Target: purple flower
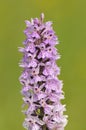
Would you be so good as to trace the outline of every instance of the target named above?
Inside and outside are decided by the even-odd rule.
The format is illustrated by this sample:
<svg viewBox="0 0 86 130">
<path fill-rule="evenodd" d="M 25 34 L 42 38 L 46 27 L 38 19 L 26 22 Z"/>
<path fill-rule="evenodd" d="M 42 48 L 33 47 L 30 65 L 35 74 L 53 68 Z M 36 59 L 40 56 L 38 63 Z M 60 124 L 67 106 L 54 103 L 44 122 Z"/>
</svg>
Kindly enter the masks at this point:
<svg viewBox="0 0 86 130">
<path fill-rule="evenodd" d="M 39 119 L 40 118 L 34 117 L 29 115 L 29 117 L 25 119 L 25 123 L 24 121 L 23 125 L 27 130 L 29 129 L 34 130 L 39 130 L 42 124 L 43 126 L 44 122 Z"/>
<path fill-rule="evenodd" d="M 19 51 L 23 53 L 23 57 L 19 64 L 23 69 L 23 71 L 19 79 L 22 86 L 21 94 L 23 95 L 23 103 L 24 101 L 23 108 L 24 108 L 23 113 L 24 113 L 26 117 L 24 121 L 23 126 L 28 130 L 55 130 L 63 130 L 67 123 L 67 116 L 63 114 L 66 109 L 65 107 L 66 106 L 61 104 L 61 100 L 64 99 L 64 92 L 62 91 L 63 85 L 62 81 L 57 78 L 59 77 L 57 77 L 60 73 L 60 69 L 57 65 L 56 62 L 60 57 L 58 51 L 55 47 L 56 44 L 58 44 L 58 39 L 52 27 L 52 22 L 43 22 L 44 18 L 44 13 L 43 15 L 42 13 L 40 18 L 31 19 L 31 22 L 27 20 L 25 21 L 26 25 L 26 29 L 24 31 L 25 36 L 26 34 L 26 38 L 23 43 L 24 47 L 19 47 Z"/>
<path fill-rule="evenodd" d="M 54 77 L 60 74 L 60 70 L 59 67 L 57 67 L 56 63 L 54 61 L 50 61 L 46 63 L 45 62 L 45 67 L 43 73 L 44 75 L 49 76 L 49 75 L 53 77 Z M 52 64 L 52 68 L 51 66 Z"/>
<path fill-rule="evenodd" d="M 24 56 L 20 64 L 20 67 L 27 68 L 32 67 L 36 67 L 37 65 L 37 60 L 35 59 L 36 55 L 36 53 L 33 54 L 29 52 L 25 53 L 24 52 Z M 28 49 L 28 48 L 27 47 L 27 49 Z"/>
<path fill-rule="evenodd" d="M 30 52 L 31 53 L 35 53 L 36 50 L 34 44 L 32 42 L 31 45 L 30 43 L 28 47 L 28 44 L 25 49 L 26 54 L 27 53 Z"/>
</svg>

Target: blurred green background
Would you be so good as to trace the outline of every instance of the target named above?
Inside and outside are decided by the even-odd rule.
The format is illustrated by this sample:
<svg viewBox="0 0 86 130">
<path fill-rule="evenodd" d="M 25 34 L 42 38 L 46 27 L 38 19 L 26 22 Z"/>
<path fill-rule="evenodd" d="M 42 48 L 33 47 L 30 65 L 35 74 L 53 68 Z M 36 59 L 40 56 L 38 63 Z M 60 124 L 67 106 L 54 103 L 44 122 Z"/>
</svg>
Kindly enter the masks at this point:
<svg viewBox="0 0 86 130">
<path fill-rule="evenodd" d="M 58 47 L 59 51 L 62 56 L 58 63 L 61 68 L 61 74 L 60 78 L 63 79 L 64 83 L 65 98 L 64 103 L 68 104 L 67 105 L 67 112 L 66 112 L 69 116 L 69 121 L 67 126 L 64 130 L 86 130 L 86 0 L 6 0 L 0 0 L 0 130 L 24 130 L 23 126 L 22 128 L 22 124 L 24 117 L 22 113 L 21 114 L 22 97 L 20 93 L 21 87 L 19 83 L 18 78 L 20 76 L 21 70 L 18 66 L 18 63 L 21 58 L 21 54 L 19 53 L 17 47 L 22 46 L 22 42 L 25 38 L 23 31 L 25 29 L 25 25 L 24 20 L 40 16 L 41 12 L 45 12 L 45 20 L 49 20 L 53 21 L 53 26 L 55 31 L 59 38 L 60 44 L 56 47 Z"/>
</svg>

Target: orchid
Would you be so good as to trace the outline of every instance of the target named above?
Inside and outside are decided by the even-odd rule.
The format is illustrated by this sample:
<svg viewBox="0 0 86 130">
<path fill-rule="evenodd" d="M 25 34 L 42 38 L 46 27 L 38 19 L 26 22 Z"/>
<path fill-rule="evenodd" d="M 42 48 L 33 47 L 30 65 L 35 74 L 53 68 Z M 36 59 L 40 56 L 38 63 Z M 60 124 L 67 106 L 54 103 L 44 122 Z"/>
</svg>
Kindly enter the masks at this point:
<svg viewBox="0 0 86 130">
<path fill-rule="evenodd" d="M 60 67 L 57 66 L 56 62 L 60 57 L 58 51 L 55 46 L 59 44 L 58 39 L 54 31 L 52 26 L 52 22 L 44 22 L 44 14 L 42 13 L 40 18 L 35 18 L 30 20 L 32 21 L 25 20 L 26 25 L 26 29 L 24 31 L 25 36 L 26 34 L 26 39 L 23 43 L 24 47 L 19 47 L 19 51 L 22 52 L 23 56 L 22 60 L 20 61 L 19 66 L 23 68 L 23 71 L 19 79 L 22 86 L 21 94 L 23 95 L 23 103 L 24 101 L 23 107 L 25 108 L 23 111 L 26 117 L 24 121 L 23 126 L 28 130 L 63 130 L 67 123 L 67 115 L 64 115 L 64 111 L 66 110 L 65 105 L 61 105 L 61 100 L 64 99 L 64 93 L 62 89 L 63 87 L 63 83 L 60 79 L 59 81 L 58 75 L 60 74 Z"/>
</svg>

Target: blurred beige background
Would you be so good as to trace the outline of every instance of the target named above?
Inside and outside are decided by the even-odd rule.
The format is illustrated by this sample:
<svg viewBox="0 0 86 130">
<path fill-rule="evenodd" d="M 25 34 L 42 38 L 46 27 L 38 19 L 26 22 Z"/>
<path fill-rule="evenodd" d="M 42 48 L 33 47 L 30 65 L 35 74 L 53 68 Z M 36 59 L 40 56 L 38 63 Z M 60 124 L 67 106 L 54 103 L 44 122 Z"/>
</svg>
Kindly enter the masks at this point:
<svg viewBox="0 0 86 130">
<path fill-rule="evenodd" d="M 63 79 L 64 83 L 65 99 L 63 102 L 67 104 L 67 112 L 66 112 L 69 116 L 69 122 L 65 130 L 86 130 L 86 0 L 31 0 L 1 0 L 0 3 L 0 130 L 24 130 L 23 126 L 22 128 L 22 124 L 24 117 L 22 113 L 21 114 L 22 97 L 20 93 L 21 87 L 19 83 L 18 78 L 20 76 L 21 70 L 18 66 L 18 63 L 21 58 L 21 54 L 19 54 L 18 50 L 18 46 L 22 46 L 22 42 L 25 38 L 23 31 L 25 29 L 25 25 L 24 21 L 25 19 L 29 19 L 32 17 L 39 17 L 42 11 L 43 12 L 45 13 L 45 20 L 49 20 L 53 21 L 53 26 L 55 31 L 59 38 L 60 44 L 56 47 L 58 47 L 59 51 L 62 56 L 58 63 L 61 68 L 61 74 L 60 78 Z"/>
</svg>

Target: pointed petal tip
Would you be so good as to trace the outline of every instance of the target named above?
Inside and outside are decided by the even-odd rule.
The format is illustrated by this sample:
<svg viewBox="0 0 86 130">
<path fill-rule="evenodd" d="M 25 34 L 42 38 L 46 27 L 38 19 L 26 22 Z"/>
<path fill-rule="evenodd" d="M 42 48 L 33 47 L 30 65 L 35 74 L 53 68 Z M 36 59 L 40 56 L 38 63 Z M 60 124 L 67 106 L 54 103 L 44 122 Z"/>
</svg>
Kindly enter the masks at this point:
<svg viewBox="0 0 86 130">
<path fill-rule="evenodd" d="M 42 23 L 44 19 L 44 13 L 41 13 L 40 19 Z"/>
</svg>

